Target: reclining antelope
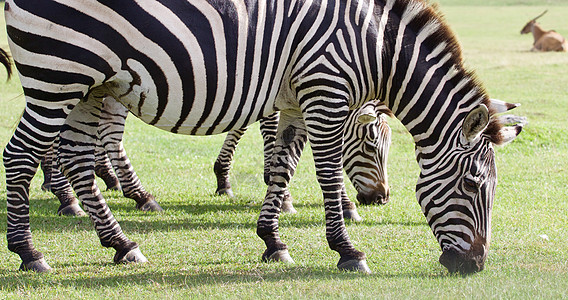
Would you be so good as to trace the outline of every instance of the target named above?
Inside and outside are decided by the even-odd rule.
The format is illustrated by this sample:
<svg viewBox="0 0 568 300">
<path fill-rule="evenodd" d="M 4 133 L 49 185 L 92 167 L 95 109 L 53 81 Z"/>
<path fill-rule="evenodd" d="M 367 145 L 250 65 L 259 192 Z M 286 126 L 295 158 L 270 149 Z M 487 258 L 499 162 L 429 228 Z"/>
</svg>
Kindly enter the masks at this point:
<svg viewBox="0 0 568 300">
<path fill-rule="evenodd" d="M 533 47 L 530 51 L 553 51 L 564 52 L 568 51 L 568 41 L 560 34 L 553 30 L 546 31 L 535 21 L 544 15 L 548 11 L 546 10 L 541 14 L 533 19 L 526 24 L 521 31 L 521 34 L 526 34 L 532 32 L 534 39 Z"/>
</svg>

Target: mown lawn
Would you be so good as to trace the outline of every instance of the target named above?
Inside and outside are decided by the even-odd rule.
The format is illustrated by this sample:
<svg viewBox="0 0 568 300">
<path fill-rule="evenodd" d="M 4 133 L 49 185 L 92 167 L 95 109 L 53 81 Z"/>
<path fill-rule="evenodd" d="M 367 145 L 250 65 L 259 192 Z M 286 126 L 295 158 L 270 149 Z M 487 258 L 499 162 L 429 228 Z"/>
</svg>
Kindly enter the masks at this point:
<svg viewBox="0 0 568 300">
<path fill-rule="evenodd" d="M 214 197 L 215 183 L 212 167 L 225 135 L 202 137 L 175 136 L 146 125 L 133 117 L 128 119 L 124 145 L 146 189 L 154 194 L 165 210 L 161 215 L 137 212 L 132 201 L 115 192 L 104 193 L 125 233 L 139 244 L 150 263 L 138 265 L 116 265 L 112 263 L 113 250 L 102 248 L 88 218 L 56 217 L 58 203 L 53 196 L 40 190 L 42 175 L 38 174 L 31 187 L 31 221 L 35 244 L 55 270 L 48 275 L 16 271 L 21 261 L 18 256 L 8 251 L 5 238 L 0 238 L 0 298 L 238 298 L 249 299 L 294 298 L 564 298 L 568 293 L 568 53 L 530 53 L 532 37 L 518 34 L 525 23 L 548 8 L 549 12 L 541 20 L 542 25 L 568 36 L 568 3 L 560 0 L 497 0 L 485 1 L 441 0 L 441 9 L 462 43 L 467 64 L 474 69 L 492 97 L 523 104 L 513 113 L 529 117 L 530 122 L 516 142 L 497 149 L 499 183 L 493 214 L 492 244 L 485 271 L 466 277 L 450 275 L 437 261 L 441 251 L 415 200 L 414 187 L 418 171 L 414 158 L 412 139 L 398 121 L 392 119 L 393 139 L 389 161 L 391 203 L 381 207 L 360 207 L 363 223 L 348 225 L 349 234 L 356 247 L 367 254 L 372 275 L 339 272 L 335 266 L 339 257 L 328 248 L 325 238 L 321 190 L 317 186 L 310 150 L 305 151 L 291 186 L 298 214 L 281 216 L 281 235 L 296 263 L 292 265 L 260 263 L 265 244 L 255 235 L 256 221 L 266 188 L 262 177 L 262 142 L 255 124 L 240 143 L 231 177 L 236 198 Z M 6 144 L 21 113 L 24 101 L 17 78 L 0 86 L 0 145 Z M 6 202 L 0 200 L 0 232 L 6 233 Z M 5 183 L 3 178 L 0 182 L 0 198 L 6 199 Z M 354 200 L 356 191 L 348 185 L 348 193 Z M 5 34 L 2 30 L 0 46 L 5 46 Z"/>
</svg>

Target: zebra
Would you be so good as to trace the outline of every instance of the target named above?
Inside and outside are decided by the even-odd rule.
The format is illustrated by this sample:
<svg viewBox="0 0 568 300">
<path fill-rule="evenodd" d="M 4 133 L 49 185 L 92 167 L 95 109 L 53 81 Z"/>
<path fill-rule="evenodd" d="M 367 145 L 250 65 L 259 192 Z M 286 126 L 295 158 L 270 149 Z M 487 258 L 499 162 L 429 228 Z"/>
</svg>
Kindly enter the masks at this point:
<svg viewBox="0 0 568 300">
<path fill-rule="evenodd" d="M 392 114 L 382 102 L 372 101 L 365 104 L 360 108 L 350 112 L 344 127 L 343 166 L 349 178 L 358 192 L 357 197 L 360 204 L 368 205 L 373 204 L 386 204 L 389 200 L 389 193 L 387 170 L 387 161 L 391 140 L 391 130 L 387 121 L 387 116 L 392 118 Z M 218 156 L 214 164 L 214 171 L 217 181 L 216 194 L 234 197 L 229 179 L 229 172 L 237 145 L 247 128 L 245 127 L 228 133 Z M 278 113 L 274 113 L 260 120 L 260 129 L 264 142 L 264 181 L 268 186 L 270 178 L 270 162 L 274 146 L 279 117 Z M 344 218 L 358 221 L 362 220 L 356 210 L 355 204 L 351 202 L 344 191 L 342 191 L 342 206 Z M 289 191 L 285 191 L 281 208 L 283 212 L 296 213 Z M 371 112 L 367 116 L 371 115 L 372 121 L 363 123 L 359 119 L 360 112 Z"/>
<path fill-rule="evenodd" d="M 389 193 L 387 171 L 387 161 L 391 138 L 391 130 L 385 117 L 393 115 L 382 102 L 372 101 L 351 112 L 345 126 L 346 133 L 343 148 L 345 170 L 358 192 L 357 198 L 361 204 L 386 204 L 389 199 Z M 99 125 L 95 155 L 95 174 L 102 179 L 109 190 L 122 190 L 125 197 L 133 199 L 137 202 L 136 208 L 143 211 L 163 211 L 153 195 L 147 192 L 142 185 L 131 164 L 121 142 L 128 110 L 113 98 L 109 97 L 104 100 Z M 52 164 L 55 155 L 53 146 L 40 163 L 44 176 L 43 190 L 52 192 L 62 204 L 58 209 L 58 215 L 79 216 L 87 215 L 79 205 L 79 201 L 75 198 L 71 187 L 66 179 Z M 220 152 L 214 164 L 214 172 L 217 178 L 217 195 L 226 194 L 232 197 L 232 191 L 228 177 L 233 156 L 238 142 L 247 128 L 242 128 L 228 133 Z M 275 113 L 260 120 L 261 130 L 264 140 L 264 155 L 265 159 L 264 178 L 267 185 L 269 178 L 269 165 L 276 134 L 279 115 Z M 350 201 L 345 191 L 342 191 L 343 218 L 355 221 L 362 220 L 356 209 L 356 205 Z M 283 212 L 296 213 L 291 196 L 287 190 L 281 208 Z M 360 116 L 371 119 L 360 121 Z M 113 158 L 111 163 L 107 151 Z M 115 175 L 113 168 L 117 170 Z"/>
<path fill-rule="evenodd" d="M 145 190 L 130 161 L 123 146 L 122 139 L 126 118 L 129 112 L 123 105 L 111 97 L 107 97 L 103 103 L 100 122 L 98 127 L 95 151 L 95 174 L 102 179 L 109 190 L 121 190 L 125 197 L 135 200 L 137 209 L 144 211 L 153 211 L 158 212 L 163 211 L 153 195 Z M 74 197 L 73 190 L 65 177 L 53 166 L 56 154 L 52 146 L 40 164 L 44 174 L 43 190 L 52 192 L 58 199 L 61 204 L 58 210 L 58 215 L 82 216 L 86 215 L 79 205 L 79 201 Z"/>
<path fill-rule="evenodd" d="M 493 102 L 473 72 L 466 70 L 457 40 L 439 13 L 427 3 L 419 0 L 303 0 L 281 1 L 232 0 L 228 1 L 188 0 L 79 1 L 69 0 L 6 0 L 5 13 L 10 49 L 20 76 L 26 99 L 26 109 L 4 152 L 7 189 L 7 244 L 22 260 L 21 269 L 41 272 L 51 270 L 42 254 L 33 246 L 29 220 L 29 184 L 43 155 L 58 137 L 58 162 L 90 216 L 103 246 L 115 248 L 115 263 L 147 261 L 136 243 L 128 239 L 113 216 L 96 185 L 79 185 L 86 178 L 94 179 L 94 147 L 103 98 L 111 95 L 146 123 L 174 133 L 197 135 L 210 135 L 244 127 L 279 110 L 280 115 L 267 192 L 257 223 L 257 234 L 265 243 L 264 261 L 293 261 L 279 235 L 278 218 L 285 188 L 296 167 L 295 158 L 310 138 L 317 178 L 323 193 L 326 223 L 326 238 L 330 248 L 339 253 L 338 269 L 370 273 L 365 253 L 356 249 L 349 239 L 341 210 L 343 126 L 349 111 L 375 99 L 381 99 L 412 135 L 415 143 L 415 155 L 420 168 L 415 195 L 442 251 L 439 262 L 451 272 L 472 273 L 484 269 L 491 232 L 491 210 L 496 188 L 495 146 L 512 141 L 522 131 L 522 125 L 503 126 L 497 116 L 519 105 Z"/>
</svg>

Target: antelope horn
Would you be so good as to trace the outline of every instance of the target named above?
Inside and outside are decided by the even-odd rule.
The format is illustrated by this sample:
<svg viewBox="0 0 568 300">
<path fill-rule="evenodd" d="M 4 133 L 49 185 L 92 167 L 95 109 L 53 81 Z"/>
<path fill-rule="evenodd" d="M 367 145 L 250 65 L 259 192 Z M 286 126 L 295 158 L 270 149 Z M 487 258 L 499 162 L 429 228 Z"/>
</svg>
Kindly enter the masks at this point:
<svg viewBox="0 0 568 300">
<path fill-rule="evenodd" d="M 548 10 L 546 10 L 538 16 L 533 19 L 533 21 L 535 21 L 539 18 L 543 16 L 543 15 L 547 13 Z"/>
</svg>

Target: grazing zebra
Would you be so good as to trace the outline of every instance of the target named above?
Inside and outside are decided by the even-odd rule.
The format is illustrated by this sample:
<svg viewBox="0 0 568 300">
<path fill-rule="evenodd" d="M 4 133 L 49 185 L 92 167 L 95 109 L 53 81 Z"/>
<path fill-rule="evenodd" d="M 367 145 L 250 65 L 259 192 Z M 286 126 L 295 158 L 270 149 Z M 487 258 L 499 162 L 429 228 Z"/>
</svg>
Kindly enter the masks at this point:
<svg viewBox="0 0 568 300">
<path fill-rule="evenodd" d="M 58 162 L 94 223 L 102 245 L 116 249 L 115 262 L 146 261 L 136 243 L 128 239 L 111 213 L 96 185 L 79 185 L 88 177 L 94 182 L 94 147 L 103 98 L 110 95 L 119 101 L 143 121 L 162 129 L 180 134 L 209 135 L 244 127 L 279 110 L 280 116 L 267 193 L 257 224 L 257 233 L 267 246 L 263 260 L 293 261 L 278 234 L 278 218 L 284 192 L 296 165 L 295 159 L 309 138 L 314 158 L 317 179 L 323 192 L 326 222 L 326 237 L 330 248 L 339 253 L 338 269 L 369 272 L 365 255 L 350 242 L 342 215 L 341 198 L 343 188 L 342 163 L 343 126 L 350 110 L 374 99 L 382 99 L 413 136 L 420 173 L 416 189 L 417 200 L 442 250 L 440 261 L 451 272 L 471 273 L 483 269 L 488 250 L 491 228 L 491 210 L 496 188 L 495 145 L 511 141 L 521 132 L 521 124 L 505 128 L 495 115 L 517 105 L 492 102 L 472 73 L 465 70 L 457 40 L 436 11 L 423 1 L 413 0 L 299 0 L 283 1 L 229 0 L 225 1 L 189 0 L 78 1 L 74 0 L 6 0 L 5 12 L 10 48 L 18 69 L 26 98 L 24 114 L 4 152 L 7 188 L 7 247 L 22 258 L 21 268 L 42 272 L 50 269 L 43 256 L 33 245 L 29 222 L 28 189 L 41 158 L 59 134 Z"/>
<path fill-rule="evenodd" d="M 391 113 L 382 102 L 372 101 L 351 112 L 345 126 L 346 134 L 344 138 L 343 152 L 344 166 L 345 170 L 358 192 L 357 198 L 361 204 L 387 204 L 389 195 L 387 173 L 387 160 L 391 138 L 391 131 L 386 119 Z M 146 192 L 129 161 L 122 143 L 122 137 L 128 110 L 112 97 L 107 97 L 104 101 L 99 125 L 95 155 L 95 174 L 105 182 L 108 190 L 122 190 L 125 197 L 133 199 L 137 202 L 136 208 L 145 211 L 163 211 L 152 194 Z M 52 165 L 55 155 L 53 147 L 46 155 L 40 164 L 44 174 L 43 190 L 52 192 L 59 200 L 61 204 L 58 210 L 58 215 L 79 216 L 86 215 L 80 206 L 67 179 Z M 237 144 L 247 128 L 245 127 L 228 133 L 219 155 L 214 165 L 214 169 L 218 184 L 216 193 L 232 195 L 228 174 Z M 268 185 L 270 160 L 274 146 L 279 114 L 275 113 L 260 120 L 261 132 L 264 138 L 265 181 Z M 344 218 L 358 221 L 362 220 L 356 209 L 356 205 L 350 201 L 345 191 L 342 191 L 342 205 Z M 284 212 L 295 213 L 291 196 L 287 190 L 281 207 Z M 367 117 L 371 116 L 371 120 L 362 122 L 358 119 L 362 112 Z M 113 157 L 111 163 L 109 156 Z M 116 169 L 116 176 L 113 167 Z"/>
<path fill-rule="evenodd" d="M 386 204 L 389 199 L 389 193 L 387 171 L 387 161 L 391 138 L 391 130 L 385 117 L 393 115 L 381 101 L 371 101 L 356 110 L 350 112 L 344 127 L 343 164 L 345 171 L 358 192 L 357 199 L 362 204 Z M 237 145 L 247 128 L 230 131 L 227 135 L 221 150 L 214 164 L 214 170 L 217 180 L 217 194 L 226 194 L 232 197 L 233 195 L 228 175 Z M 264 142 L 264 182 L 269 185 L 270 171 L 270 161 L 274 147 L 279 117 L 278 112 L 260 120 L 260 127 Z M 343 199 L 342 206 L 345 219 L 361 220 L 356 210 L 356 206 L 349 199 L 343 190 Z M 285 212 L 295 213 L 290 192 L 286 190 L 281 209 Z M 374 118 L 370 123 L 360 123 L 358 116 L 365 111 L 371 111 Z"/>
<path fill-rule="evenodd" d="M 107 97 L 104 101 L 98 128 L 95 152 L 95 174 L 104 181 L 108 189 L 115 190 L 122 190 L 124 196 L 135 200 L 137 209 L 144 211 L 163 211 L 153 195 L 145 190 L 132 166 L 123 146 L 122 139 L 126 118 L 129 111 L 112 97 Z M 53 147 L 44 158 L 41 164 L 44 174 L 44 182 L 42 189 L 51 191 L 59 200 L 61 204 L 57 213 L 61 215 L 80 216 L 85 215 L 73 193 L 73 191 L 66 178 L 59 172 L 58 168 L 53 168 L 52 164 L 56 154 Z"/>
</svg>

